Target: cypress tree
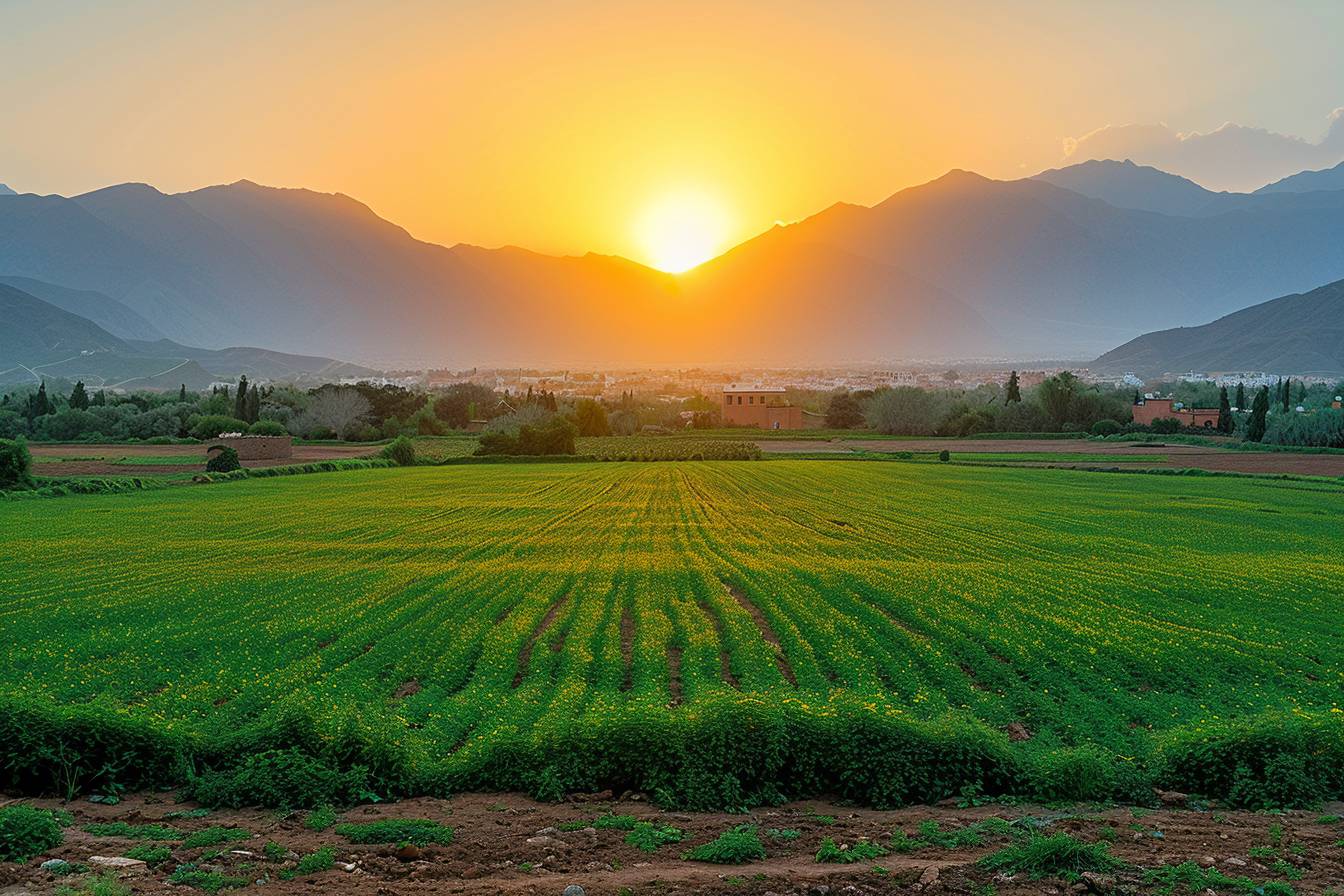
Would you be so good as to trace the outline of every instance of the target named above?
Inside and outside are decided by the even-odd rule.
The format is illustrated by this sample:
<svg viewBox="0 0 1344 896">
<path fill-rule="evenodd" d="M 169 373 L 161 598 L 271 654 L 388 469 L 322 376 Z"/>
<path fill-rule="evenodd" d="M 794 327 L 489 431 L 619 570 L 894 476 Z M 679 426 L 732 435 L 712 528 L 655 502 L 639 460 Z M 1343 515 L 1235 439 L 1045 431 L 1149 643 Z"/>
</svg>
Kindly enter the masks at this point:
<svg viewBox="0 0 1344 896">
<path fill-rule="evenodd" d="M 1270 403 L 1268 387 L 1263 387 L 1256 395 L 1252 407 L 1251 417 L 1248 423 L 1246 437 L 1248 441 L 1258 442 L 1262 441 L 1266 430 L 1266 418 Z"/>
<path fill-rule="evenodd" d="M 1290 409 L 1290 394 L 1291 379 L 1289 378 L 1283 381 L 1282 400 L 1282 410 L 1287 413 Z"/>
<path fill-rule="evenodd" d="M 92 397 L 91 405 L 101 407 L 106 405 L 106 391 L 100 388 Z"/>
<path fill-rule="evenodd" d="M 242 419 L 249 423 L 255 423 L 259 418 L 259 411 L 260 397 L 257 385 L 253 384 L 247 394 L 247 398 L 245 404 L 245 411 L 246 415 Z"/>
<path fill-rule="evenodd" d="M 1005 404 L 1021 402 L 1020 382 L 1017 370 L 1012 370 L 1006 387 L 1005 400 Z"/>
<path fill-rule="evenodd" d="M 179 403 L 186 403 L 188 400 L 187 395 L 187 391 L 185 387 L 185 384 L 181 384 L 178 399 Z"/>
<path fill-rule="evenodd" d="M 246 420 L 246 413 L 248 386 L 247 378 L 244 374 L 239 380 L 237 391 L 234 403 L 234 417 L 242 420 Z"/>
<path fill-rule="evenodd" d="M 90 400 L 87 392 L 85 386 L 82 381 L 77 381 L 73 389 L 69 399 L 69 404 L 71 408 L 82 410 L 86 410 L 89 406 Z"/>
<path fill-rule="evenodd" d="M 1230 434 L 1233 430 L 1234 426 L 1227 387 L 1222 385 L 1220 392 L 1219 412 L 1216 429 L 1220 432 L 1226 434 Z"/>
<path fill-rule="evenodd" d="M 1246 410 L 1246 400 L 1244 382 L 1238 382 L 1236 392 L 1235 406 L 1240 410 Z"/>
<path fill-rule="evenodd" d="M 29 397 L 28 416 L 30 420 L 53 413 L 55 409 L 46 393 L 45 381 L 41 381 L 38 392 Z"/>
</svg>

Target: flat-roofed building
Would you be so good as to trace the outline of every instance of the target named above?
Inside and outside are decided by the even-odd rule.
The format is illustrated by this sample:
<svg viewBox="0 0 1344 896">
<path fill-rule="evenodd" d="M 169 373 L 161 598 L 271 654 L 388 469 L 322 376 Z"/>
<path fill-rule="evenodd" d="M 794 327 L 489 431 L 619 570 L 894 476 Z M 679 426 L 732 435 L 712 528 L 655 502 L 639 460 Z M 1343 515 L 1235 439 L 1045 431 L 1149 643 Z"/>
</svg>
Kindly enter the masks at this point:
<svg viewBox="0 0 1344 896">
<path fill-rule="evenodd" d="M 803 429 L 802 408 L 789 405 L 784 396 L 785 388 L 743 384 L 728 384 L 723 391 L 722 417 L 724 426 L 751 427 L 766 429 Z"/>
</svg>

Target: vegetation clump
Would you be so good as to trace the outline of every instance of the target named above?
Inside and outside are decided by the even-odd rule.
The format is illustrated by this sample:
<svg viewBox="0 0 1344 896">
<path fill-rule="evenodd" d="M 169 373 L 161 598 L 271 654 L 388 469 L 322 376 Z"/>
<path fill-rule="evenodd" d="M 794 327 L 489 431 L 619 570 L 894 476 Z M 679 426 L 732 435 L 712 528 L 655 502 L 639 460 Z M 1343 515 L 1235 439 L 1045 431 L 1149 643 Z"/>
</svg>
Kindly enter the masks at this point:
<svg viewBox="0 0 1344 896">
<path fill-rule="evenodd" d="M 1024 873 L 1035 879 L 1046 877 L 1058 877 L 1073 881 L 1086 872 L 1111 872 L 1124 868 L 1124 862 L 1111 855 L 1107 843 L 1086 843 L 1066 834 L 1044 835 L 1034 834 L 1022 842 L 1011 845 L 980 860 L 979 864 L 988 870 L 1012 874 Z"/>
<path fill-rule="evenodd" d="M 142 840 L 167 840 L 174 841 L 183 839 L 183 833 L 170 826 L 155 823 L 135 824 L 119 821 L 108 823 L 93 823 L 84 826 L 85 832 L 100 837 Z"/>
<path fill-rule="evenodd" d="M 172 875 L 168 879 L 170 883 L 188 886 L 213 894 L 225 889 L 244 888 L 250 882 L 245 879 L 226 875 L 221 872 L 203 870 L 196 865 L 190 863 L 177 866 Z"/>
<path fill-rule="evenodd" d="M 31 455 L 24 439 L 20 437 L 12 440 L 0 439 L 0 490 L 33 487 L 35 483 L 31 473 Z"/>
<path fill-rule="evenodd" d="M 446 845 L 452 843 L 453 829 L 438 822 L 426 819 L 388 819 L 367 823 L 349 823 L 336 826 L 335 832 L 353 843 L 366 844 L 409 844 L 424 846 L 433 844 Z"/>
<path fill-rule="evenodd" d="M 742 864 L 766 858 L 766 852 L 758 834 L 758 826 L 745 824 L 733 827 L 712 841 L 695 847 L 684 854 L 683 858 L 687 860 L 718 864 Z"/>
<path fill-rule="evenodd" d="M 824 839 L 815 857 L 817 863 L 827 863 L 850 864 L 858 862 L 869 862 L 887 855 L 889 851 L 876 843 L 864 839 L 850 844 L 837 844 L 834 839 L 829 837 Z"/>
<path fill-rule="evenodd" d="M 383 449 L 383 456 L 391 460 L 398 466 L 413 466 L 416 462 L 416 451 L 414 442 L 406 436 L 402 435 L 397 437 Z"/>
<path fill-rule="evenodd" d="M 242 466 L 237 451 L 231 447 L 217 444 L 209 449 L 209 458 L 206 464 L 206 472 L 213 473 L 228 473 L 240 470 Z"/>
<path fill-rule="evenodd" d="M 646 852 L 656 851 L 660 846 L 681 842 L 684 833 L 678 828 L 668 825 L 660 825 L 650 822 L 642 821 L 635 824 L 625 838 L 625 843 Z"/>
<path fill-rule="evenodd" d="M 187 849 L 213 846 L 247 839 L 252 836 L 250 832 L 240 828 L 224 826 L 212 826 L 188 835 L 182 845 Z"/>
<path fill-rule="evenodd" d="M 51 812 L 24 805 L 14 805 L 0 809 L 0 861 L 22 863 L 60 844 L 63 839 L 63 833 L 57 816 Z"/>
</svg>

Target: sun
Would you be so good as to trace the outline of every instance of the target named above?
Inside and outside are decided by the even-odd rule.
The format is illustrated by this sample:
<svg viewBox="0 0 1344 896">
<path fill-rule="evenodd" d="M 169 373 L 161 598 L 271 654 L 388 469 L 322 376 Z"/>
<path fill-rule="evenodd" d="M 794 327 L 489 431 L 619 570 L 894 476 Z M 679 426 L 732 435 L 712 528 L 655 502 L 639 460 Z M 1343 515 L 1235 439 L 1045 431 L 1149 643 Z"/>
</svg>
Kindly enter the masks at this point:
<svg viewBox="0 0 1344 896">
<path fill-rule="evenodd" d="M 723 252 L 728 236 L 728 217 L 723 205 L 707 192 L 694 189 L 684 189 L 663 195 L 645 208 L 637 222 L 637 239 L 646 259 L 654 268 L 671 273 L 683 273 Z"/>
</svg>

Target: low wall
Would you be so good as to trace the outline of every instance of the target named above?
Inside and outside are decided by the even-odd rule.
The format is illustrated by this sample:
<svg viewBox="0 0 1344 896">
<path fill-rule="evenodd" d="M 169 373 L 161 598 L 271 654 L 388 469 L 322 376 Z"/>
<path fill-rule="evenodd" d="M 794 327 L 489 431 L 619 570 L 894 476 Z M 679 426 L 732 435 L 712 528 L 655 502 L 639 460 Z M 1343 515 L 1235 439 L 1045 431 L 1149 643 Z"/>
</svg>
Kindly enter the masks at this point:
<svg viewBox="0 0 1344 896">
<path fill-rule="evenodd" d="M 208 442 L 209 447 L 221 445 L 233 448 L 237 453 L 240 461 L 283 459 L 293 457 L 293 436 L 239 436 L 219 437 Z"/>
</svg>

